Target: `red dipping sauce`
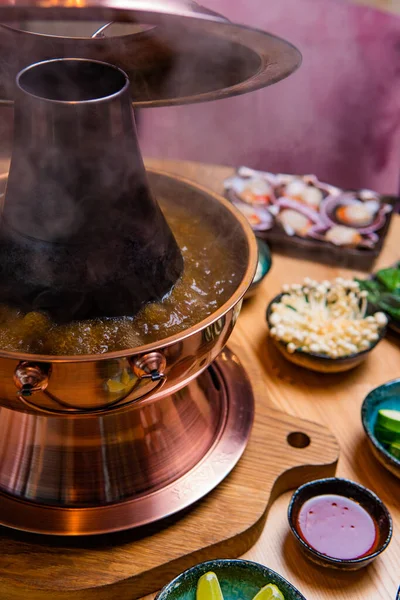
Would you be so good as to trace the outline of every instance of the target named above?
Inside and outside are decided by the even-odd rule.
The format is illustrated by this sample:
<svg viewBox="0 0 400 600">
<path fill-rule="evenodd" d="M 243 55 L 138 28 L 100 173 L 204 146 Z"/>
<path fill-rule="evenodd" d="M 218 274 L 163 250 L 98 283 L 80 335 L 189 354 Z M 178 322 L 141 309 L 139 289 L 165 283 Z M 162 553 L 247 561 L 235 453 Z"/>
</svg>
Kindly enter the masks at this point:
<svg viewBox="0 0 400 600">
<path fill-rule="evenodd" d="M 355 501 L 339 495 L 320 495 L 306 501 L 300 509 L 298 519 L 298 531 L 302 538 L 315 550 L 329 557 L 346 560 L 360 558 L 374 551 L 378 543 L 378 531 L 376 523 L 367 511 Z"/>
</svg>

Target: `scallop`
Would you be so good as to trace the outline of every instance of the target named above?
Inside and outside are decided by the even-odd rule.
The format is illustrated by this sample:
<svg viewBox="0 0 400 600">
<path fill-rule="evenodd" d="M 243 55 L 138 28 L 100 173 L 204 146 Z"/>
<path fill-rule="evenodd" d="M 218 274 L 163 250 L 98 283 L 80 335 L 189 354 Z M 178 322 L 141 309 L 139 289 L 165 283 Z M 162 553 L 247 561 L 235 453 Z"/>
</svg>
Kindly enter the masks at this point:
<svg viewBox="0 0 400 600">
<path fill-rule="evenodd" d="M 311 220 L 301 213 L 295 210 L 291 209 L 284 209 L 278 214 L 277 219 L 281 224 L 287 234 L 291 236 L 295 235 L 295 234 L 301 237 L 306 237 L 309 231 L 313 224 Z"/>
<path fill-rule="evenodd" d="M 368 203 L 356 202 L 351 204 L 339 206 L 336 211 L 337 218 L 343 223 L 359 227 L 369 226 L 373 221 L 379 205 L 376 207 L 374 202 Z"/>
<path fill-rule="evenodd" d="M 294 199 L 311 208 L 318 210 L 320 204 L 323 199 L 323 193 L 319 189 L 314 186 L 307 185 L 307 184 L 300 180 L 296 180 L 287 184 L 285 188 L 285 196 Z"/>
<path fill-rule="evenodd" d="M 238 195 L 239 195 L 240 199 L 249 204 L 269 204 L 273 195 L 273 189 L 271 185 L 264 179 L 251 179 Z"/>
<path fill-rule="evenodd" d="M 326 232 L 325 237 L 326 240 L 337 246 L 356 246 L 360 243 L 362 239 L 360 235 L 356 229 L 344 226 L 337 225 L 331 228 Z"/>
</svg>

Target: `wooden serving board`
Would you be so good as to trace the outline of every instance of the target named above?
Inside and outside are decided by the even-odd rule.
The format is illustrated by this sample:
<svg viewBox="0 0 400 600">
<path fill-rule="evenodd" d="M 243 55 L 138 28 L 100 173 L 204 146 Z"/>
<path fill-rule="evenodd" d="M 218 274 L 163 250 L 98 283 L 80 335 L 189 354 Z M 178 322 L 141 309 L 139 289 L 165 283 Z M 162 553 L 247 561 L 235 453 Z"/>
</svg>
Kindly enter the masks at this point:
<svg viewBox="0 0 400 600">
<path fill-rule="evenodd" d="M 255 542 L 261 533 L 269 506 L 279 494 L 308 480 L 334 474 L 338 458 L 338 446 L 336 440 L 326 427 L 292 417 L 268 406 L 268 394 L 263 377 L 245 358 L 245 348 L 232 348 L 238 353 L 252 381 L 256 404 L 255 422 L 248 446 L 238 465 L 217 489 L 184 513 L 152 526 L 111 535 L 74 538 L 46 537 L 0 528 L 0 600 L 133 600 L 157 590 L 181 571 L 200 561 L 217 557 L 237 557 L 247 551 Z M 307 447 L 299 448 L 289 444 L 287 435 L 294 434 L 288 439 L 296 445 L 303 445 L 309 436 L 310 443 Z"/>
</svg>

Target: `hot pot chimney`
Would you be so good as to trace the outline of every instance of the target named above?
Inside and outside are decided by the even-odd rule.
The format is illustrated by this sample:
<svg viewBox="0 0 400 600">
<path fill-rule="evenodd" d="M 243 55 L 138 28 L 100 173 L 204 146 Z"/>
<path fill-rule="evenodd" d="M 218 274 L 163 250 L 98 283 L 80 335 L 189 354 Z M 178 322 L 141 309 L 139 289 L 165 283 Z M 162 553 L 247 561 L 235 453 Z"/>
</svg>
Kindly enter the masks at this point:
<svg viewBox="0 0 400 600">
<path fill-rule="evenodd" d="M 172 233 L 155 199 L 150 192 L 137 140 L 127 76 L 122 70 L 102 62 L 69 58 L 45 61 L 30 66 L 19 73 L 16 80 L 14 145 L 0 229 L 0 302 L 8 302 L 26 311 L 36 310 L 47 311 L 57 321 L 97 317 L 129 316 L 135 314 L 144 303 L 161 299 L 171 288 L 180 276 L 183 266 L 182 256 Z"/>
</svg>

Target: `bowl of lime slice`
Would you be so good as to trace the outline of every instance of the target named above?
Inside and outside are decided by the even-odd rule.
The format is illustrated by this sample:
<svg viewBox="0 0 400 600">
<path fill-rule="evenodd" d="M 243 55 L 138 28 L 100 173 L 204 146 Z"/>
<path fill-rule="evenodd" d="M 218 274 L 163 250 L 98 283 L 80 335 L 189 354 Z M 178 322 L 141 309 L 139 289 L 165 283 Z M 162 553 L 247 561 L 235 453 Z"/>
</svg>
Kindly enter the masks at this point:
<svg viewBox="0 0 400 600">
<path fill-rule="evenodd" d="M 361 413 L 363 426 L 369 442 L 372 452 L 381 463 L 384 466 L 396 476 L 400 479 L 400 379 L 396 379 L 380 386 L 371 391 L 364 400 Z"/>
<path fill-rule="evenodd" d="M 179 575 L 162 589 L 155 600 L 306 600 L 304 596 L 290 583 L 276 572 L 258 563 L 239 559 L 216 559 L 201 563 L 187 570 Z"/>
</svg>

